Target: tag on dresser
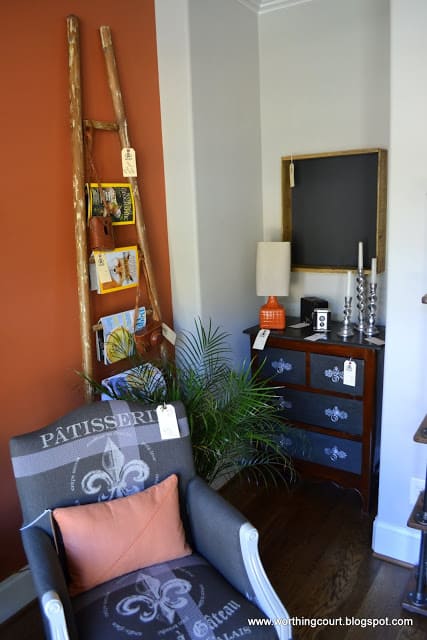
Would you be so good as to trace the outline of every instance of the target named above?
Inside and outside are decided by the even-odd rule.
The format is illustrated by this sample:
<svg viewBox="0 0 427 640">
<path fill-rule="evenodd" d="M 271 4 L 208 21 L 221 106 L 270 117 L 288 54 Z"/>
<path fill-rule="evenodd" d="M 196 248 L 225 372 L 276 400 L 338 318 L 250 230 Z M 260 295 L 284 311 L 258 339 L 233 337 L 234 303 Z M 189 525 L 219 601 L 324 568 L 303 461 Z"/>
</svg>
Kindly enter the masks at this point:
<svg viewBox="0 0 427 640">
<path fill-rule="evenodd" d="M 364 339 L 366 340 L 366 341 L 372 344 L 379 346 L 381 346 L 385 344 L 385 340 L 384 340 L 380 338 L 373 337 L 369 337 Z"/>
<path fill-rule="evenodd" d="M 314 334 L 313 334 L 304 338 L 304 340 L 311 341 L 325 340 L 328 338 L 327 337 L 326 333 L 316 333 Z"/>
<path fill-rule="evenodd" d="M 270 334 L 270 330 L 268 329 L 261 329 L 258 333 L 254 341 L 253 345 L 253 349 L 262 350 L 263 350 L 267 340 Z"/>
<path fill-rule="evenodd" d="M 352 360 L 345 360 L 344 364 L 343 383 L 344 385 L 356 387 L 356 362 Z"/>
</svg>

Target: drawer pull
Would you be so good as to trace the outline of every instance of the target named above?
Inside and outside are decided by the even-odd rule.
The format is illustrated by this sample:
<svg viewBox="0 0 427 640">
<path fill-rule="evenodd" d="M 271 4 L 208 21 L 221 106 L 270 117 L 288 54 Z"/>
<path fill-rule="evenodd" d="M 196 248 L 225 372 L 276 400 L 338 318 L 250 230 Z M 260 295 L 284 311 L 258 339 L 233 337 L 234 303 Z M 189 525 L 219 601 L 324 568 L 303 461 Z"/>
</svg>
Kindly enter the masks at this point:
<svg viewBox="0 0 427 640">
<path fill-rule="evenodd" d="M 293 443 L 292 439 L 286 436 L 282 435 L 280 438 L 279 443 L 280 446 L 285 449 L 292 447 Z"/>
<path fill-rule="evenodd" d="M 346 411 L 342 410 L 339 409 L 338 406 L 334 406 L 333 408 L 329 408 L 324 411 L 325 415 L 329 417 L 331 421 L 335 423 L 339 420 L 347 420 L 348 418 L 348 414 Z"/>
<path fill-rule="evenodd" d="M 286 362 L 281 357 L 279 361 L 275 361 L 271 363 L 272 368 L 275 369 L 278 374 L 282 374 L 286 371 L 292 371 L 293 367 L 292 363 Z"/>
<path fill-rule="evenodd" d="M 329 458 L 332 462 L 336 462 L 339 459 L 343 459 L 347 458 L 347 454 L 344 450 L 339 450 L 337 446 L 335 445 L 331 448 L 325 448 L 324 451 L 325 455 L 329 457 Z"/>
<path fill-rule="evenodd" d="M 283 398 L 282 397 L 279 401 L 279 408 L 280 410 L 287 409 L 292 409 L 292 402 Z"/>
<path fill-rule="evenodd" d="M 342 371 L 337 367 L 339 366 L 336 366 L 332 369 L 327 369 L 323 372 L 326 377 L 331 379 L 331 382 L 336 383 L 342 382 L 344 377 L 344 371 Z"/>
</svg>

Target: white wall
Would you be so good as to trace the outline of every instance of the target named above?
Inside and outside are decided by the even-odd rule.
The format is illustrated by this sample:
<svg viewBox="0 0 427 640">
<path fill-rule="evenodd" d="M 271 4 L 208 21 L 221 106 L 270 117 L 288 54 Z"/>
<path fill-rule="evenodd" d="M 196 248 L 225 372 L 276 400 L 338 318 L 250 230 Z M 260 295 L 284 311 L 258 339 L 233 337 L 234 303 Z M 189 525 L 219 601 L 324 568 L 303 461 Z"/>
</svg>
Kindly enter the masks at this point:
<svg viewBox="0 0 427 640">
<path fill-rule="evenodd" d="M 192 328 L 194 319 L 201 314 L 197 211 L 196 207 L 194 153 L 192 93 L 190 59 L 188 0 L 155 0 L 159 77 L 165 177 L 167 213 L 171 270 L 171 280 L 174 326 L 176 330 Z"/>
<path fill-rule="evenodd" d="M 255 263 L 256 241 L 262 239 L 261 214 L 261 160 L 259 94 L 259 71 L 256 16 L 236 2 L 225 0 L 191 0 L 190 29 L 191 37 L 195 149 L 195 160 L 197 176 L 197 206 L 199 217 L 199 238 L 202 308 L 203 316 L 215 318 L 233 333 L 233 347 L 248 358 L 250 340 L 241 334 L 242 329 L 257 322 L 257 309 L 259 302 L 255 292 Z"/>
<path fill-rule="evenodd" d="M 156 13 L 162 122 L 164 141 L 169 240 L 171 255 L 174 317 L 176 327 L 192 329 L 195 316 L 220 326 L 231 334 L 231 343 L 237 363 L 249 356 L 249 339 L 241 331 L 257 321 L 258 300 L 255 293 L 255 259 L 256 241 L 262 239 L 261 202 L 261 169 L 257 16 L 237 2 L 223 0 L 156 0 Z"/>
<path fill-rule="evenodd" d="M 388 148 L 389 126 L 389 35 L 388 0 L 312 0 L 312 1 L 260 16 L 259 23 L 263 190 L 263 222 L 265 239 L 278 240 L 281 236 L 281 156 L 372 147 Z M 289 313 L 299 315 L 300 298 L 304 295 L 317 295 L 328 299 L 333 318 L 342 319 L 343 300 L 346 288 L 346 274 L 294 272 L 291 279 L 291 296 L 283 301 Z M 379 278 L 378 321 L 384 321 L 384 275 Z M 331 243 L 338 241 L 339 230 L 331 230 Z M 353 318 L 357 313 L 353 307 Z"/>
<path fill-rule="evenodd" d="M 263 234 L 265 239 L 279 239 L 281 228 L 280 157 L 287 154 L 369 147 L 389 148 L 389 195 L 386 264 L 387 283 L 383 275 L 378 318 L 387 324 L 379 504 L 373 543 L 376 552 L 408 562 L 417 562 L 417 535 L 407 528 L 411 477 L 424 479 L 427 447 L 413 443 L 412 435 L 426 412 L 424 364 L 427 352 L 427 308 L 420 301 L 427 288 L 427 164 L 425 160 L 427 145 L 427 85 L 424 79 L 427 66 L 427 3 L 423 0 L 390 0 L 369 0 L 315 0 L 258 16 L 238 2 L 227 0 L 156 0 L 168 213 L 176 324 L 188 327 L 195 315 L 210 316 L 232 331 L 236 353 L 246 354 L 247 344 L 241 341 L 240 328 L 255 322 L 260 301 L 254 293 L 255 242 Z M 317 294 L 329 298 L 336 317 L 340 315 L 346 276 L 339 274 L 294 273 L 290 297 L 285 302 L 289 312 L 298 314 L 300 296 Z M 260 95 L 261 141 L 257 119 Z M 257 78 L 259 50 L 259 88 Z"/>
<path fill-rule="evenodd" d="M 411 477 L 424 478 L 427 458 L 427 446 L 413 443 L 413 434 L 426 413 L 427 401 L 425 367 L 427 352 L 427 306 L 421 304 L 421 296 L 427 292 L 427 164 L 426 160 L 427 138 L 427 85 L 425 81 L 425 70 L 427 66 L 427 3 L 423 0 L 391 0 L 391 129 L 389 170 L 388 245 L 387 343 L 385 363 L 385 376 L 379 510 L 374 529 L 374 550 L 410 562 L 416 562 L 418 551 L 417 536 L 413 530 L 407 529 L 406 522 L 410 512 L 409 498 Z"/>
</svg>

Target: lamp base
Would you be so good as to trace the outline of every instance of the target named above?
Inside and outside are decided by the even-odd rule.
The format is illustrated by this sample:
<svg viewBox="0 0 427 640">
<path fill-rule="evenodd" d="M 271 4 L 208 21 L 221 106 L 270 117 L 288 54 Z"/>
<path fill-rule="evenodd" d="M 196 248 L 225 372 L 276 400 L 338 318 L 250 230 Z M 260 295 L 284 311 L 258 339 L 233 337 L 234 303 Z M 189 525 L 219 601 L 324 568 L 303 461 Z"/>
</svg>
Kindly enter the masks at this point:
<svg viewBox="0 0 427 640">
<path fill-rule="evenodd" d="M 286 315 L 284 307 L 280 304 L 275 296 L 269 296 L 266 304 L 261 307 L 259 313 L 259 325 L 261 329 L 285 329 L 286 325 Z"/>
</svg>

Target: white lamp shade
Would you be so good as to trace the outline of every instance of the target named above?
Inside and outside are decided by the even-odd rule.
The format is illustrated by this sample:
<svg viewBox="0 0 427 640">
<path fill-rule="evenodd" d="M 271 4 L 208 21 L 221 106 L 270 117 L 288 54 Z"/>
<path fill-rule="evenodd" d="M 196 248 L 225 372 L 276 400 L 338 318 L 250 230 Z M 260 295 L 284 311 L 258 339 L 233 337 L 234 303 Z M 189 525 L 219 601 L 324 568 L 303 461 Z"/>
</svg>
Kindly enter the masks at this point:
<svg viewBox="0 0 427 640">
<path fill-rule="evenodd" d="M 291 263 L 291 242 L 257 242 L 257 249 L 256 276 L 256 291 L 258 296 L 289 296 Z"/>
</svg>

